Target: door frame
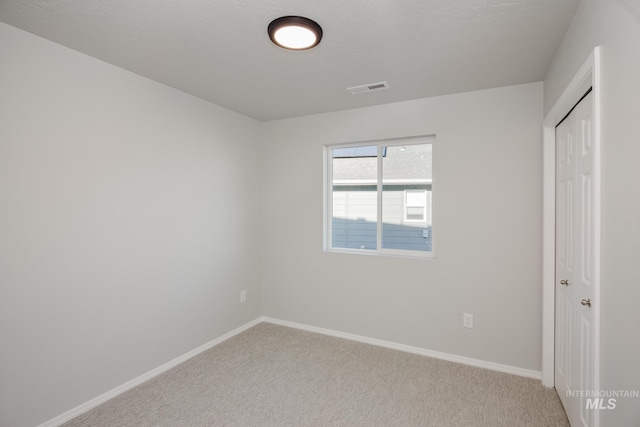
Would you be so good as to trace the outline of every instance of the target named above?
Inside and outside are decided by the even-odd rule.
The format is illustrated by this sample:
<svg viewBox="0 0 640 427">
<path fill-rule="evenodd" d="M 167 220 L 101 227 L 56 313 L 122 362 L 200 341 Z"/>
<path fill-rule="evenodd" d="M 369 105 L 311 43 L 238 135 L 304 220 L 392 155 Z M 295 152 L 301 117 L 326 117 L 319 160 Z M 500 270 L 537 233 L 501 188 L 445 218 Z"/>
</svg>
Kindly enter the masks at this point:
<svg viewBox="0 0 640 427">
<path fill-rule="evenodd" d="M 555 216 L 556 147 L 555 128 L 591 87 L 593 91 L 593 126 L 595 163 L 594 168 L 594 201 L 595 205 L 594 220 L 595 233 L 594 240 L 594 297 L 593 316 L 594 338 L 594 389 L 599 391 L 600 379 L 600 266 L 601 240 L 601 97 L 601 47 L 596 47 L 572 79 L 543 121 L 543 248 L 542 303 L 542 383 L 548 387 L 554 387 L 555 357 L 555 238 L 556 225 Z M 594 425 L 599 426 L 597 412 L 594 417 Z"/>
</svg>

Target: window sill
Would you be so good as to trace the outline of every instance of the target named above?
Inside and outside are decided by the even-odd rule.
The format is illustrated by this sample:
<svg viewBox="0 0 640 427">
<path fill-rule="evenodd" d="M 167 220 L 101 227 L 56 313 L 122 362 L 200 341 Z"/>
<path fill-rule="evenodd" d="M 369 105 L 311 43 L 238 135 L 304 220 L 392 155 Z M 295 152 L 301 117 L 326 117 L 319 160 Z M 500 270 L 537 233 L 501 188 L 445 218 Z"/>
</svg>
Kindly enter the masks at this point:
<svg viewBox="0 0 640 427">
<path fill-rule="evenodd" d="M 329 248 L 324 248 L 323 252 L 330 253 L 348 254 L 380 257 L 403 258 L 429 260 L 435 260 L 435 254 L 433 251 L 429 252 L 405 251 L 395 250 L 363 250 L 351 249 Z"/>
</svg>

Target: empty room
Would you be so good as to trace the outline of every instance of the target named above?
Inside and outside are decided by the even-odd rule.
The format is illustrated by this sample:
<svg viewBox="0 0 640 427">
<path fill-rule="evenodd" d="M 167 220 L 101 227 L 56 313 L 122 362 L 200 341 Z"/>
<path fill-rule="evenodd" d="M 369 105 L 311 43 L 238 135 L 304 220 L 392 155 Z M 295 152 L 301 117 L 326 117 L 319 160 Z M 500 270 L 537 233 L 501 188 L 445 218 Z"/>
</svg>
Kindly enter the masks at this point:
<svg viewBox="0 0 640 427">
<path fill-rule="evenodd" d="M 640 269 L 640 141 L 634 123 L 640 121 L 640 4 L 635 0 L 377 0 L 338 1 L 0 0 L 0 427 L 109 426 L 640 426 Z"/>
</svg>

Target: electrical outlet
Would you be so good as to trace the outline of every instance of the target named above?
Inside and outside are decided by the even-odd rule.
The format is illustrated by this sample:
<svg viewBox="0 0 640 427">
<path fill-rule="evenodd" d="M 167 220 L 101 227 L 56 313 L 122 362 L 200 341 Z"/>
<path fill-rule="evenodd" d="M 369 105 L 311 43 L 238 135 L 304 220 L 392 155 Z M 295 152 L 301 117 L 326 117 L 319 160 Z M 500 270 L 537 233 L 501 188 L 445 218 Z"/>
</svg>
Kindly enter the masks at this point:
<svg viewBox="0 0 640 427">
<path fill-rule="evenodd" d="M 246 300 L 246 290 L 242 290 L 240 293 L 240 302 L 245 302 Z"/>
<path fill-rule="evenodd" d="M 468 328 L 473 328 L 473 314 L 465 313 L 463 315 L 463 327 Z"/>
</svg>

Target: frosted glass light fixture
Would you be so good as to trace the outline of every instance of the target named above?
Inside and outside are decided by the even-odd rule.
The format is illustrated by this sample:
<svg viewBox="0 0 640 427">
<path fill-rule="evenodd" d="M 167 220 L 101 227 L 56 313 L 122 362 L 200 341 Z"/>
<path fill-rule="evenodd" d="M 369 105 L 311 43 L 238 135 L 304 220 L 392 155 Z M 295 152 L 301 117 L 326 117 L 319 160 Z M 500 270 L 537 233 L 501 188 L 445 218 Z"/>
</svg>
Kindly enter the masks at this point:
<svg viewBox="0 0 640 427">
<path fill-rule="evenodd" d="M 315 21 L 299 16 L 285 16 L 276 19 L 269 24 L 268 29 L 269 36 L 273 43 L 282 48 L 293 50 L 304 50 L 312 48 L 319 44 L 323 34 L 322 29 Z"/>
</svg>

